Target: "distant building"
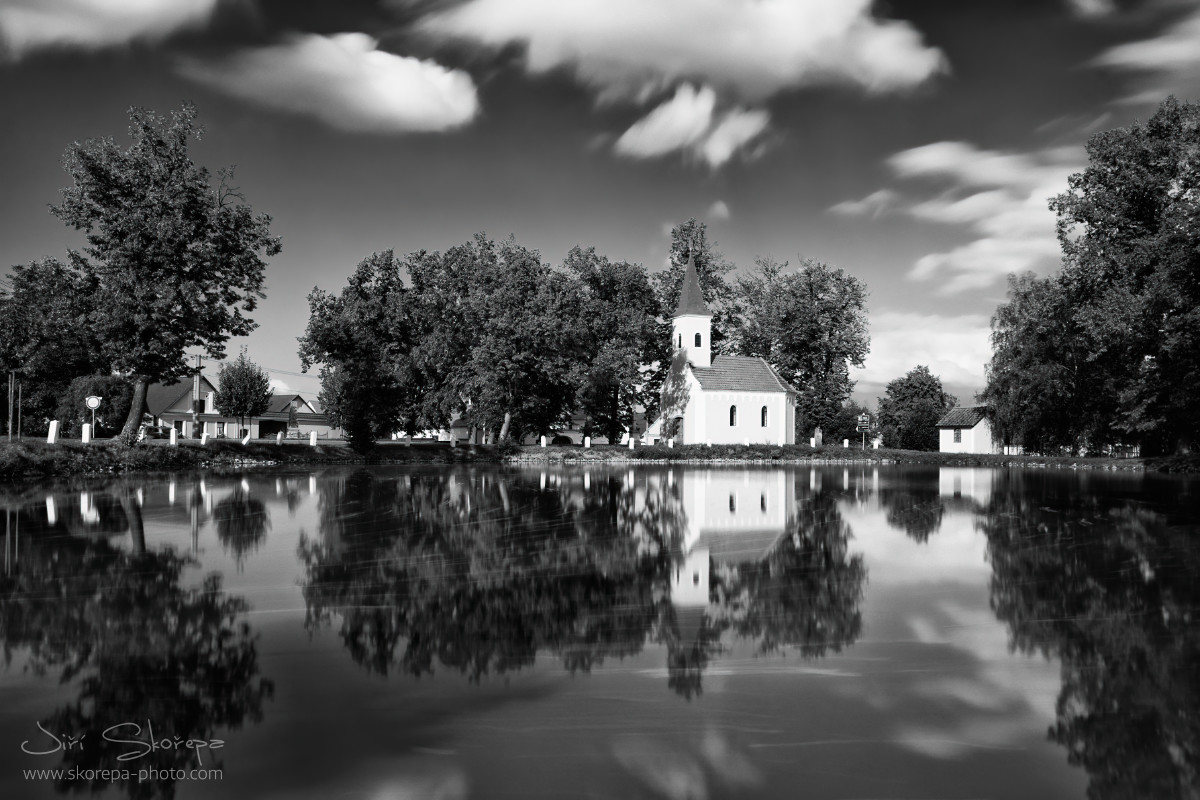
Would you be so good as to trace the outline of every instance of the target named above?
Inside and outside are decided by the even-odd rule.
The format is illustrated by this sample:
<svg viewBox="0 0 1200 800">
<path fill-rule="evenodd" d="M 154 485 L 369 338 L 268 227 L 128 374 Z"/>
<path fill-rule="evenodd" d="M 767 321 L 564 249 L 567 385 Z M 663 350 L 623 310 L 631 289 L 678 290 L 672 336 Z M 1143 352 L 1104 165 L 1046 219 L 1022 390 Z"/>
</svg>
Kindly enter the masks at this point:
<svg viewBox="0 0 1200 800">
<path fill-rule="evenodd" d="M 673 439 L 679 444 L 790 444 L 795 442 L 795 401 L 798 393 L 762 358 L 720 355 L 713 358 L 711 348 L 711 313 L 704 301 L 694 260 L 690 254 L 679 300 L 672 322 L 673 359 L 669 376 L 663 388 L 660 417 L 645 431 L 644 441 L 653 444 Z"/>
<path fill-rule="evenodd" d="M 170 384 L 156 383 L 147 387 L 146 406 L 154 425 L 174 427 L 182 438 L 200 438 L 201 433 L 207 432 L 212 438 L 241 438 L 248 434 L 254 439 L 275 437 L 282 432 L 286 438 L 307 438 L 310 432 L 316 432 L 320 438 L 340 438 L 343 431 L 332 427 L 316 401 L 309 401 L 297 394 L 273 394 L 266 410 L 262 415 L 243 419 L 219 415 L 215 406 L 216 388 L 210 380 L 200 376 L 200 391 L 196 419 L 198 426 L 193 425 L 192 401 L 193 381 L 187 378 Z"/>
<path fill-rule="evenodd" d="M 988 414 L 988 407 L 984 405 L 955 407 L 936 423 L 939 430 L 939 451 L 949 453 L 992 454 L 1000 454 L 1003 450 L 995 440 Z"/>
</svg>

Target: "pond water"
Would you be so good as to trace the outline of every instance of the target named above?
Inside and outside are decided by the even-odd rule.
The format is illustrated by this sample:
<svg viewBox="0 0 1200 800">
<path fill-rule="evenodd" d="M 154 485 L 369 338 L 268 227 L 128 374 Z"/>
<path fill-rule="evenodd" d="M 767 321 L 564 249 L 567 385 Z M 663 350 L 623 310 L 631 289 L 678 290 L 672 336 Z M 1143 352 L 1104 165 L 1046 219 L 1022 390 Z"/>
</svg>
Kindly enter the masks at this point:
<svg viewBox="0 0 1200 800">
<path fill-rule="evenodd" d="M 0 596 L 0 798 L 96 792 L 116 797 L 457 798 L 1197 798 L 1200 793 L 1200 483 L 1143 474 L 896 467 L 646 468 L 385 468 L 150 478 L 1 490 L 6 550 Z"/>
</svg>

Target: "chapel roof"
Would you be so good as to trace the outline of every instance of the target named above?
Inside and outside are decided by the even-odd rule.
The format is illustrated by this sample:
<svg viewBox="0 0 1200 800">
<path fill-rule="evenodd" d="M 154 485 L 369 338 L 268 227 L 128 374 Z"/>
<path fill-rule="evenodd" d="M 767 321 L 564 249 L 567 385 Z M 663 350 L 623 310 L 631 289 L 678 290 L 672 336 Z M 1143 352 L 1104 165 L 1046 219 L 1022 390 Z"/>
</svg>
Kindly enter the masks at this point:
<svg viewBox="0 0 1200 800">
<path fill-rule="evenodd" d="M 941 428 L 972 428 L 987 416 L 988 409 L 986 405 L 955 407 L 939 420 L 936 427 Z"/>
<path fill-rule="evenodd" d="M 677 317 L 686 315 L 707 316 L 711 317 L 712 313 L 708 308 L 704 300 L 696 266 L 692 255 L 689 251 L 689 256 L 678 304 L 672 317 Z"/>
<path fill-rule="evenodd" d="M 781 378 L 764 359 L 756 357 L 721 355 L 714 358 L 710 367 L 691 367 L 693 373 L 704 390 L 724 390 L 770 392 L 797 392 L 797 390 Z"/>
</svg>

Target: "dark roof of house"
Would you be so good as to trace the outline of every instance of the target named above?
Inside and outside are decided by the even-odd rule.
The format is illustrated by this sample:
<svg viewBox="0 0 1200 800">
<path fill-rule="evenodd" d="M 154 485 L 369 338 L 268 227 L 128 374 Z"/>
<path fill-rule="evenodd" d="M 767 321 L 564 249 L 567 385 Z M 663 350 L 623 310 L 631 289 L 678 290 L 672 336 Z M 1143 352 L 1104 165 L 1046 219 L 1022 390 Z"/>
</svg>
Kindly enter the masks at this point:
<svg viewBox="0 0 1200 800">
<path fill-rule="evenodd" d="M 677 307 L 673 315 L 675 317 L 687 315 L 713 316 L 705 303 L 698 276 L 698 272 L 690 252 Z"/>
<path fill-rule="evenodd" d="M 943 428 L 971 428 L 987 417 L 988 408 L 985 404 L 976 406 L 970 406 L 956 407 L 951 410 L 937 423 L 936 427 Z"/>
<path fill-rule="evenodd" d="M 192 391 L 193 382 L 189 379 L 181 379 L 170 383 L 154 383 L 147 387 L 146 400 L 147 408 L 151 415 L 157 417 L 186 398 Z M 201 376 L 201 394 L 216 390 L 206 377 Z"/>
<path fill-rule="evenodd" d="M 797 392 L 797 390 L 781 378 L 762 358 L 722 355 L 714 358 L 710 367 L 692 367 L 693 372 L 704 390 L 722 390 L 776 392 L 782 391 Z"/>
<path fill-rule="evenodd" d="M 266 413 L 284 413 L 288 412 L 290 404 L 294 399 L 298 399 L 301 403 L 308 404 L 299 394 L 292 394 L 273 394 L 269 403 Z"/>
</svg>

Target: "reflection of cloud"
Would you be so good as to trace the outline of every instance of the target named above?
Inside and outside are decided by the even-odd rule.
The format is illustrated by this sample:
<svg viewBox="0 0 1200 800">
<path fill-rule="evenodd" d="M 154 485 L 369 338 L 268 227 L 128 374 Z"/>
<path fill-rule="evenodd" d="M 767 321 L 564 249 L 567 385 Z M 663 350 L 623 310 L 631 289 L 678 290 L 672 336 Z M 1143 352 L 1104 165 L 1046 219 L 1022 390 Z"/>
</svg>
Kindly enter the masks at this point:
<svg viewBox="0 0 1200 800">
<path fill-rule="evenodd" d="M 903 213 L 920 222 L 959 227 L 973 239 L 957 248 L 920 257 L 908 275 L 917 280 L 940 279 L 939 294 L 951 294 L 990 287 L 1010 273 L 1018 273 L 1050 264 L 1059 257 L 1054 214 L 1048 209 L 1048 198 L 1066 189 L 1068 175 L 1083 168 L 1081 153 L 1075 150 L 1058 148 L 1026 153 L 1012 153 L 984 150 L 965 142 L 942 141 L 896 153 L 886 161 L 894 176 L 916 187 L 935 187 L 936 194 L 904 203 L 893 189 L 881 189 L 862 199 L 841 202 L 830 209 L 838 214 L 877 217 L 886 212 Z"/>
<path fill-rule="evenodd" d="M 496 48 L 515 43 L 526 45 L 526 68 L 535 74 L 565 68 L 606 97 L 641 98 L 684 80 L 699 80 L 755 101 L 786 88 L 814 84 L 849 83 L 876 93 L 908 88 L 921 83 L 946 68 L 943 53 L 924 44 L 918 31 L 906 21 L 880 19 L 872 14 L 873 0 L 755 0 L 656 0 L 576 0 L 567 4 L 558 0 L 469 0 L 431 15 L 421 23 L 423 29 L 443 36 L 468 38 Z"/>
<path fill-rule="evenodd" d="M 716 112 L 716 93 L 709 87 L 694 88 L 686 84 L 679 86 L 674 95 L 635 123 L 616 141 L 614 149 L 619 154 L 634 158 L 653 158 L 680 150 L 706 162 L 713 168 L 723 165 L 735 154 L 762 134 L 769 123 L 769 115 L 764 111 L 734 109 Z"/>
<path fill-rule="evenodd" d="M 1132 103 L 1151 102 L 1156 103 L 1169 93 L 1189 97 L 1195 95 L 1200 88 L 1200 10 L 1196 10 L 1168 27 L 1156 37 L 1115 46 L 1094 59 L 1093 65 L 1137 75 L 1142 91 L 1125 99 Z"/>
<path fill-rule="evenodd" d="M 124 44 L 141 39 L 155 40 L 164 38 L 177 30 L 199 26 L 208 20 L 217 4 L 217 0 L 58 0 L 52 3 L 45 0 L 5 0 L 0 6 L 0 50 L 19 58 L 36 49 L 57 46 L 93 49 Z"/>
<path fill-rule="evenodd" d="M 214 89 L 257 104 L 316 117 L 332 127 L 343 130 L 390 133 L 412 131 L 439 131 L 459 127 L 471 121 L 479 110 L 475 85 L 467 73 L 446 68 L 436 63 L 393 54 L 377 49 L 375 40 L 365 34 L 347 33 L 328 36 L 310 34 L 294 36 L 280 44 L 244 51 L 217 63 L 188 58 L 179 64 L 183 75 Z"/>
<path fill-rule="evenodd" d="M 613 747 L 614 756 L 620 764 L 646 786 L 656 793 L 674 800 L 704 800 L 708 797 L 707 783 L 703 769 L 695 757 L 674 747 L 641 737 L 625 737 L 617 741 Z"/>
</svg>

